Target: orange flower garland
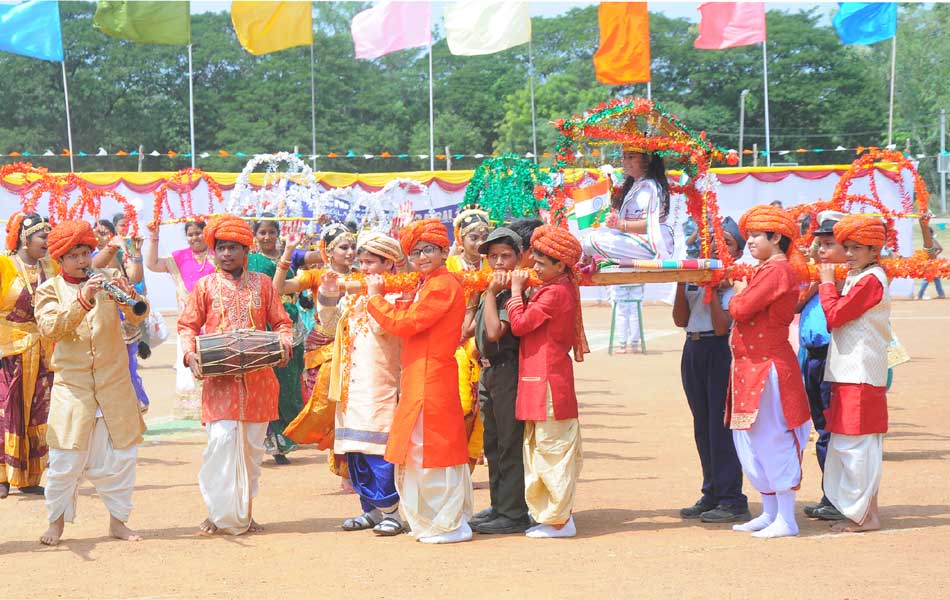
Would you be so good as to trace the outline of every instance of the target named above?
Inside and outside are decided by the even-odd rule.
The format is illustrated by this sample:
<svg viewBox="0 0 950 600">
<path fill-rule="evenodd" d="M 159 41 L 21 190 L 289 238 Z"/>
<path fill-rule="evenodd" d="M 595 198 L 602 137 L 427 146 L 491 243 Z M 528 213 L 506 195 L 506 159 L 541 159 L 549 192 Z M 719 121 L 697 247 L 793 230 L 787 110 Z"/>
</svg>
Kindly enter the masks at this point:
<svg viewBox="0 0 950 600">
<path fill-rule="evenodd" d="M 204 180 L 208 189 L 208 214 L 213 214 L 215 201 L 222 205 L 224 204 L 224 197 L 221 189 L 217 182 L 198 168 L 187 168 L 179 171 L 166 180 L 154 193 L 154 199 L 152 220 L 147 226 L 149 230 L 156 230 L 163 220 L 163 213 L 177 222 L 184 222 L 201 218 L 194 213 L 191 193 L 200 181 Z M 181 217 L 175 217 L 168 198 L 169 187 L 178 193 L 181 210 Z"/>
<path fill-rule="evenodd" d="M 419 287 L 421 274 L 416 272 L 384 275 L 384 294 L 415 292 Z M 489 283 L 493 275 L 491 271 L 466 271 L 452 273 L 461 283 L 465 297 L 469 297 L 471 293 L 481 292 L 488 288 Z M 366 292 L 365 275 L 358 273 L 345 277 L 347 293 L 363 294 Z M 542 283 L 532 271 L 528 282 L 528 286 L 538 286 Z"/>
</svg>

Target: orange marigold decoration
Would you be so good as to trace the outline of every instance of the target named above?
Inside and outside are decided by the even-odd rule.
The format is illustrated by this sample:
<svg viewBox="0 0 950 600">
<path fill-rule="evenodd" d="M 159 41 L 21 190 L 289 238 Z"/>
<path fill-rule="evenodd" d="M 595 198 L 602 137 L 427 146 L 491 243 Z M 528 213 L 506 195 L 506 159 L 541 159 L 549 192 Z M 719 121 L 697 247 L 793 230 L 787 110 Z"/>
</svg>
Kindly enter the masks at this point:
<svg viewBox="0 0 950 600">
<path fill-rule="evenodd" d="M 214 214 L 214 203 L 224 205 L 224 196 L 218 183 L 199 168 L 185 168 L 170 177 L 160 186 L 155 190 L 152 220 L 148 225 L 149 230 L 156 230 L 163 220 L 163 213 L 168 219 L 177 222 L 185 222 L 200 219 L 200 215 L 196 215 L 193 208 L 192 192 L 203 179 L 208 189 L 208 209 L 207 214 Z M 180 215 L 176 217 L 168 198 L 168 192 L 169 188 L 179 194 Z"/>
</svg>

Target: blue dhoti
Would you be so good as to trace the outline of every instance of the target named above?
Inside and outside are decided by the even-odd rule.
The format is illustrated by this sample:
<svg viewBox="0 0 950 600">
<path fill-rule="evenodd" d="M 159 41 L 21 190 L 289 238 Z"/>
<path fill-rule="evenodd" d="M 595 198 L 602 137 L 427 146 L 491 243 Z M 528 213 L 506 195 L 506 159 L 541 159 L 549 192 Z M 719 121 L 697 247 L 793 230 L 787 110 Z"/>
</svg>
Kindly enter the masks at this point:
<svg viewBox="0 0 950 600">
<path fill-rule="evenodd" d="M 355 452 L 348 452 L 346 456 L 351 484 L 360 497 L 361 504 L 365 513 L 377 508 L 389 513 L 398 504 L 399 498 L 395 485 L 394 470 L 394 465 L 386 461 L 382 456 L 366 454 Z"/>
</svg>

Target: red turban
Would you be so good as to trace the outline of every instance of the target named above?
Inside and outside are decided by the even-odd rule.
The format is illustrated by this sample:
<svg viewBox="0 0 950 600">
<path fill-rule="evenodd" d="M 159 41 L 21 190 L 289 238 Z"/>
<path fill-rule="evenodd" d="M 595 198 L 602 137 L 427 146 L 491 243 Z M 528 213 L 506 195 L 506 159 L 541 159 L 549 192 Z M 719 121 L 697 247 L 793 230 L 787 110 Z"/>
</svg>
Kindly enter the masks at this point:
<svg viewBox="0 0 950 600">
<path fill-rule="evenodd" d="M 90 224 L 86 221 L 74 220 L 62 221 L 52 228 L 48 236 L 47 246 L 49 254 L 54 260 L 58 260 L 75 248 L 84 245 L 94 250 L 97 246 L 97 239 Z"/>
<path fill-rule="evenodd" d="M 740 219 L 739 228 L 741 235 L 747 239 L 750 231 L 777 233 L 787 238 L 790 243 L 786 255 L 790 264 L 801 280 L 808 279 L 808 267 L 804 258 L 794 242 L 800 236 L 800 227 L 789 212 L 777 206 L 769 205 L 757 205 L 745 212 Z"/>
<path fill-rule="evenodd" d="M 590 352 L 585 332 L 576 268 L 582 254 L 582 248 L 579 242 L 568 230 L 551 225 L 542 225 L 535 229 L 531 239 L 531 246 L 540 253 L 564 263 L 568 268 L 568 273 L 572 280 L 575 299 L 575 333 L 573 345 L 573 352 L 575 361 L 580 362 L 584 361 L 583 355 Z"/>
<path fill-rule="evenodd" d="M 229 241 L 234 242 L 246 247 L 250 247 L 253 245 L 254 235 L 250 225 L 244 220 L 236 216 L 230 215 L 225 216 L 212 219 L 205 228 L 204 233 L 205 241 L 209 248 L 213 251 L 216 241 Z"/>
<path fill-rule="evenodd" d="M 884 224 L 880 219 L 866 215 L 854 214 L 848 214 L 835 225 L 833 230 L 835 239 L 842 245 L 847 239 L 860 244 L 879 248 L 884 246 L 886 242 L 886 229 Z"/>
<path fill-rule="evenodd" d="M 449 248 L 450 244 L 447 227 L 439 220 L 434 218 L 428 218 L 409 223 L 399 231 L 399 237 L 400 244 L 405 254 L 409 255 L 414 247 L 421 241 L 424 241 L 445 249 Z"/>
</svg>

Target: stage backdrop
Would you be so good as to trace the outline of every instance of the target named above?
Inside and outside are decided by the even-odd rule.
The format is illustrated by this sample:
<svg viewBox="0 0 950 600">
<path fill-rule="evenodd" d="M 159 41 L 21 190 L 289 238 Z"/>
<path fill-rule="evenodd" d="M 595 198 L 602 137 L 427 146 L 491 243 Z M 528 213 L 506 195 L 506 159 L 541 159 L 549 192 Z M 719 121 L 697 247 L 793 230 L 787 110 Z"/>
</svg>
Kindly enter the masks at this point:
<svg viewBox="0 0 950 600">
<path fill-rule="evenodd" d="M 830 198 L 839 178 L 848 169 L 846 165 L 834 166 L 712 169 L 719 181 L 718 193 L 721 215 L 737 218 L 751 206 L 781 200 L 786 207 Z M 462 200 L 471 171 L 444 171 L 376 174 L 317 173 L 318 182 L 326 189 L 356 186 L 366 191 L 377 191 L 395 178 L 413 179 L 427 185 L 427 193 L 395 192 L 389 197 L 395 204 L 411 199 L 416 214 L 436 216 L 450 222 Z M 172 173 L 87 173 L 79 175 L 91 185 L 113 189 L 128 198 L 138 210 L 143 234 L 145 224 L 151 217 L 155 191 Z M 154 308 L 167 312 L 176 310 L 174 288 L 167 275 L 146 272 L 147 293 Z M 901 202 L 896 173 L 876 168 L 874 175 L 881 200 L 889 207 L 900 210 Z M 183 225 L 169 225 L 161 229 L 160 256 L 166 256 L 185 245 Z M 18 195 L 23 186 L 0 181 L 0 219 L 5 219 L 20 206 Z M 901 255 L 912 253 L 912 229 L 914 221 L 903 219 L 898 222 L 898 237 Z M 207 212 L 208 194 L 206 184 L 202 182 L 191 192 L 195 212 Z M 672 292 L 672 284 L 647 285 L 646 298 L 668 300 Z M 237 178 L 236 173 L 211 173 L 214 180 L 221 186 L 226 200 Z M 910 280 L 895 280 L 890 291 L 895 295 L 909 295 L 913 287 Z M 865 176 L 853 182 L 852 193 L 870 194 L 869 178 Z M 121 208 L 111 200 L 103 203 L 102 217 L 109 218 Z M 584 289 L 584 299 L 605 298 L 606 289 Z M 904 186 L 907 193 L 913 194 L 913 182 L 909 173 L 904 173 Z M 170 191 L 169 202 L 177 209 L 178 195 Z M 251 177 L 251 184 L 261 183 L 263 174 L 257 174 Z M 681 203 L 683 198 L 674 198 L 674 207 Z M 44 208 L 45 199 L 41 199 L 40 206 Z"/>
</svg>

